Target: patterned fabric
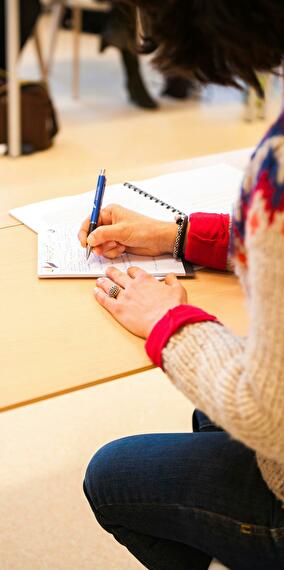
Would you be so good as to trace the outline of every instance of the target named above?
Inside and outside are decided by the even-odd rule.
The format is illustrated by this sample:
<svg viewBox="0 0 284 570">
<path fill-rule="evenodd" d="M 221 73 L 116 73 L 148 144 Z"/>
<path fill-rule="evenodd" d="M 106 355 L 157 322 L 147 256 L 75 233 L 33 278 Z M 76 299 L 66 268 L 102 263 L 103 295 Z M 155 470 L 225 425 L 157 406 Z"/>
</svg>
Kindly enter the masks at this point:
<svg viewBox="0 0 284 570">
<path fill-rule="evenodd" d="M 248 336 L 244 340 L 215 322 L 206 322 L 187 324 L 170 337 L 162 352 L 163 368 L 177 387 L 201 410 L 236 439 L 254 450 L 264 479 L 277 498 L 284 502 L 284 305 L 283 301 L 284 287 L 284 116 L 282 115 L 266 134 L 253 155 L 245 175 L 239 200 L 235 208 L 232 226 L 232 256 L 236 272 L 240 278 L 246 295 L 250 319 Z"/>
<path fill-rule="evenodd" d="M 265 201 L 265 209 L 269 215 L 269 223 L 273 221 L 274 215 L 277 210 L 284 211 L 284 150 L 284 114 L 281 115 L 262 140 L 253 154 L 244 180 L 239 199 L 234 212 L 232 228 L 231 245 L 231 253 L 234 258 L 242 264 L 246 264 L 245 244 L 245 231 L 247 227 L 247 217 L 253 200 L 256 193 L 261 193 Z M 253 233 L 257 230 L 260 220 L 256 213 L 250 218 L 250 227 Z"/>
</svg>

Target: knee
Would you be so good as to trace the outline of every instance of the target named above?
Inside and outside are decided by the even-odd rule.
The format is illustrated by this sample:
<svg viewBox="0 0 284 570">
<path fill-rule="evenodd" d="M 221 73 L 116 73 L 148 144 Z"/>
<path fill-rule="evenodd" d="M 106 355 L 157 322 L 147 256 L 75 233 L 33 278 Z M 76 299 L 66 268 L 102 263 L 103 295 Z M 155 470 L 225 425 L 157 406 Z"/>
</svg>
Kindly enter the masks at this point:
<svg viewBox="0 0 284 570">
<path fill-rule="evenodd" d="M 110 460 L 108 462 L 109 448 L 112 444 L 107 444 L 98 450 L 92 458 L 87 467 L 84 479 L 83 486 L 86 496 L 93 509 L 98 508 L 102 501 L 102 497 L 104 493 L 105 482 L 108 478 L 109 467 L 110 465 Z"/>
<path fill-rule="evenodd" d="M 87 468 L 84 483 L 84 491 L 93 511 L 97 511 L 102 507 L 106 507 L 110 505 L 119 504 L 125 500 L 125 491 L 127 488 L 129 493 L 136 489 L 136 476 L 140 477 L 141 473 L 144 469 L 145 447 L 149 437 L 150 436 L 144 435 L 125 437 L 108 443 L 98 450 L 91 460 Z"/>
<path fill-rule="evenodd" d="M 106 505 L 111 502 L 118 491 L 119 486 L 117 477 L 121 469 L 121 462 L 123 463 L 123 448 L 129 438 L 124 438 L 110 442 L 105 445 L 96 452 L 88 465 L 85 476 L 83 486 L 86 496 L 93 510 L 98 509 L 101 505 Z"/>
</svg>

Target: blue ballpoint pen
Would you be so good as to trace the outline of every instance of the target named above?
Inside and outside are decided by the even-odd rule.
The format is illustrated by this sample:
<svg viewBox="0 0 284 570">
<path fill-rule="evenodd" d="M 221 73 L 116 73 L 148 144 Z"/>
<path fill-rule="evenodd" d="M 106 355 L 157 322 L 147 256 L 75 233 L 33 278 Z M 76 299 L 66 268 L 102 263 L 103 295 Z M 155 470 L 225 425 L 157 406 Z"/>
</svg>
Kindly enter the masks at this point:
<svg viewBox="0 0 284 570">
<path fill-rule="evenodd" d="M 99 174 L 94 201 L 93 208 L 90 221 L 90 225 L 88 231 L 88 235 L 95 230 L 97 226 L 102 203 L 106 184 L 105 169 L 102 169 Z M 86 253 L 86 258 L 88 259 L 90 255 L 92 247 L 87 244 Z"/>
</svg>

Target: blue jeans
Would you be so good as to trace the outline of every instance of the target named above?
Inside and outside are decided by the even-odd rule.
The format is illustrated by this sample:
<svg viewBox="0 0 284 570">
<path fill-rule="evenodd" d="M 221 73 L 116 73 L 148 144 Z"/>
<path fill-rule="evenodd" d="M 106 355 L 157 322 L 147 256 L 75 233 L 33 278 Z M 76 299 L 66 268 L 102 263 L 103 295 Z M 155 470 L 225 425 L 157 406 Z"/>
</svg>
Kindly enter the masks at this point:
<svg viewBox="0 0 284 570">
<path fill-rule="evenodd" d="M 193 425 L 195 433 L 140 435 L 121 439 L 107 444 L 97 452 L 89 464 L 84 481 L 84 490 L 91 507 L 100 525 L 122 544 L 149 570 L 206 570 L 212 559 L 216 558 L 233 570 L 284 570 L 284 509 L 264 481 L 258 468 L 254 452 L 232 438 L 225 432 L 219 429 L 201 412 L 195 411 Z"/>
</svg>

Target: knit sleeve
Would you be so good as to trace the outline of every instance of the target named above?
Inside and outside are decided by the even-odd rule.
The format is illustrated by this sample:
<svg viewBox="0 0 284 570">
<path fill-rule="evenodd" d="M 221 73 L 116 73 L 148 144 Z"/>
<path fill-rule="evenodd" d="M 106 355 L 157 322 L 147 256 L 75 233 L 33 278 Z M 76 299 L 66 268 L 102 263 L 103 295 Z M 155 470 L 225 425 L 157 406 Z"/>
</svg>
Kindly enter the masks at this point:
<svg viewBox="0 0 284 570">
<path fill-rule="evenodd" d="M 244 229 L 244 238 L 246 257 L 242 254 L 242 261 L 245 266 L 248 291 L 248 304 L 250 321 L 247 339 L 239 338 L 227 329 L 214 322 L 204 322 L 186 325 L 172 336 L 162 352 L 163 368 L 177 387 L 181 389 L 197 407 L 204 411 L 215 423 L 221 426 L 237 439 L 269 458 L 284 463 L 284 305 L 283 301 L 284 281 L 284 162 L 282 157 L 281 169 L 276 165 L 275 156 L 269 165 L 265 159 L 263 168 L 258 176 L 252 193 L 246 203 L 246 217 Z"/>
</svg>

